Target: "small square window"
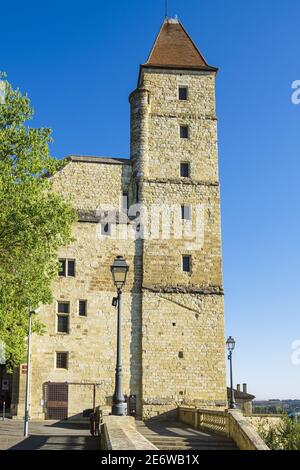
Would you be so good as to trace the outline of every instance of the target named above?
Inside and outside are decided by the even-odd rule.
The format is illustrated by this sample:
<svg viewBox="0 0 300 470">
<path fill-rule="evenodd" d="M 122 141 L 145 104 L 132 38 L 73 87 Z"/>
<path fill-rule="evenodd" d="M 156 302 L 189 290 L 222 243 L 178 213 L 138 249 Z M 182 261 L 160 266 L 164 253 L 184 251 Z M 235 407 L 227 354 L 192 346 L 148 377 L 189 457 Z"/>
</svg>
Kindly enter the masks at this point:
<svg viewBox="0 0 300 470">
<path fill-rule="evenodd" d="M 69 260 L 67 261 L 68 269 L 68 276 L 71 277 L 75 277 L 75 260 Z"/>
<path fill-rule="evenodd" d="M 181 216 L 182 220 L 191 220 L 191 206 L 183 205 L 181 207 Z"/>
<path fill-rule="evenodd" d="M 185 352 L 181 351 L 178 353 L 178 357 L 181 359 L 185 358 L 184 357 L 184 353 Z"/>
<path fill-rule="evenodd" d="M 66 261 L 65 259 L 61 259 L 59 260 L 60 266 L 60 267 L 58 275 L 61 277 L 66 277 Z"/>
<path fill-rule="evenodd" d="M 180 126 L 180 138 L 183 139 L 188 139 L 189 137 L 189 130 L 188 126 Z"/>
<path fill-rule="evenodd" d="M 69 317 L 66 315 L 58 315 L 57 318 L 57 332 L 60 333 L 68 333 L 69 331 Z"/>
<path fill-rule="evenodd" d="M 69 302 L 58 302 L 57 305 L 57 312 L 63 314 L 69 314 L 70 309 L 70 305 Z"/>
<path fill-rule="evenodd" d="M 63 259 L 61 259 L 59 260 L 60 264 L 60 269 L 58 275 L 61 277 L 75 277 L 75 260 Z"/>
<path fill-rule="evenodd" d="M 188 100 L 188 88 L 185 86 L 179 86 L 179 100 L 184 101 Z"/>
<path fill-rule="evenodd" d="M 101 234 L 104 236 L 110 236 L 111 234 L 111 225 L 109 223 L 105 223 L 101 225 Z"/>
<path fill-rule="evenodd" d="M 191 271 L 191 257 L 189 256 L 183 256 L 182 259 L 182 266 L 183 272 L 188 273 L 192 272 Z"/>
<path fill-rule="evenodd" d="M 190 164 L 188 163 L 181 163 L 180 166 L 180 176 L 186 178 L 188 178 L 190 175 Z"/>
<path fill-rule="evenodd" d="M 68 353 L 66 352 L 57 352 L 56 355 L 56 368 L 59 369 L 68 369 Z"/>
<path fill-rule="evenodd" d="M 87 316 L 87 301 L 85 300 L 80 300 L 79 303 L 79 316 Z"/>
</svg>

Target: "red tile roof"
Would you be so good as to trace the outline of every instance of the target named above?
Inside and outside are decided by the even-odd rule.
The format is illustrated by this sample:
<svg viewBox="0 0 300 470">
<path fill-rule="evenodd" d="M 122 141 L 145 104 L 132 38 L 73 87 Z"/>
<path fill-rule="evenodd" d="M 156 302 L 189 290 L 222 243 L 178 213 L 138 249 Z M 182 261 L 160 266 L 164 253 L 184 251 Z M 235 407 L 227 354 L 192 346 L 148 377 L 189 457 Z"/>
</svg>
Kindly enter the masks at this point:
<svg viewBox="0 0 300 470">
<path fill-rule="evenodd" d="M 166 19 L 163 24 L 155 42 L 145 66 L 173 68 L 180 68 L 203 69 L 216 71 L 217 69 L 208 65 L 204 58 L 184 28 L 178 20 Z"/>
</svg>

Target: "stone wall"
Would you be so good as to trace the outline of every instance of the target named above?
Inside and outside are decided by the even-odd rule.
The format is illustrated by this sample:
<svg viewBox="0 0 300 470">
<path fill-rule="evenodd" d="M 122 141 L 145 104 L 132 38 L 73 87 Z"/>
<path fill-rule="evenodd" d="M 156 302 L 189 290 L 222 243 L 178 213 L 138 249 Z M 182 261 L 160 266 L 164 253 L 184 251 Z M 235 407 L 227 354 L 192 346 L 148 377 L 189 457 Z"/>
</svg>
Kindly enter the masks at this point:
<svg viewBox="0 0 300 470">
<path fill-rule="evenodd" d="M 112 297 L 116 295 L 111 276 L 110 267 L 116 255 L 124 255 L 130 267 L 123 299 L 123 365 L 124 393 L 137 395 L 138 414 L 146 418 L 173 415 L 179 403 L 187 402 L 212 408 L 226 406 L 226 395 L 220 213 L 220 197 L 218 173 L 217 131 L 215 111 L 214 73 L 148 69 L 142 71 L 141 85 L 131 96 L 131 161 L 75 157 L 53 177 L 53 189 L 63 195 L 79 212 L 88 213 L 107 207 L 121 209 L 122 191 L 128 191 L 131 204 L 138 199 L 150 212 L 153 205 L 161 209 L 164 205 L 175 207 L 176 217 L 169 226 L 174 231 L 181 213 L 181 204 L 191 205 L 194 221 L 199 205 L 201 209 L 201 223 L 192 237 L 163 237 L 166 219 L 162 219 L 158 237 L 135 238 L 134 221 L 113 225 L 111 236 L 101 235 L 100 224 L 81 221 L 74 225 L 72 245 L 59 250 L 58 257 L 76 259 L 76 278 L 57 278 L 53 284 L 53 304 L 43 307 L 40 317 L 46 328 L 45 336 L 33 336 L 32 349 L 31 417 L 44 418 L 43 386 L 47 381 L 69 383 L 69 415 L 73 416 L 92 406 L 93 394 L 91 384 L 96 384 L 96 405 L 104 405 L 110 402 L 114 387 L 116 340 L 116 311 L 112 306 Z M 70 302 L 70 334 L 58 334 L 56 327 L 57 301 Z M 69 352 L 68 370 L 55 369 L 55 352 Z M 178 96 L 178 85 L 188 85 L 189 101 L 179 102 Z M 189 178 L 180 178 L 180 162 L 189 162 L 191 171 Z M 182 255 L 191 255 L 191 273 L 182 272 Z M 87 317 L 78 316 L 78 300 L 87 300 Z M 180 124 L 189 126 L 189 139 L 179 139 Z M 129 238 L 117 236 L 124 230 L 131 234 Z M 146 219 L 142 213 L 141 224 Z"/>
<path fill-rule="evenodd" d="M 70 201 L 73 207 L 80 210 L 96 210 L 102 207 L 106 204 L 116 207 L 121 207 L 121 201 L 122 191 L 128 189 L 131 177 L 131 167 L 129 163 L 105 163 L 105 159 L 99 158 L 95 162 L 83 157 L 82 159 L 78 158 L 70 161 L 62 170 L 55 174 L 52 179 L 53 185 L 53 189 L 63 195 L 66 199 Z"/>
<path fill-rule="evenodd" d="M 258 416 L 246 416 L 246 420 L 258 431 L 265 430 L 263 431 L 268 431 L 272 428 L 278 428 L 282 424 L 283 416 L 260 416 L 256 415 Z"/>
<path fill-rule="evenodd" d="M 179 179 L 179 161 L 191 162 L 191 178 L 194 182 L 205 181 L 214 182 L 218 181 L 218 163 L 217 128 L 215 110 L 215 74 L 198 72 L 175 72 L 152 69 L 147 69 L 143 74 L 143 81 L 139 90 L 130 97 L 132 117 L 131 122 L 131 145 L 132 157 L 135 161 L 138 157 L 143 159 L 143 177 L 158 180 L 162 178 L 173 179 Z M 188 87 L 188 101 L 178 101 L 178 88 L 181 84 Z M 179 135 L 179 125 L 188 125 L 190 129 L 190 138 L 183 141 Z M 145 151 L 139 152 L 141 140 Z"/>
<path fill-rule="evenodd" d="M 146 417 L 156 416 L 157 412 L 166 412 L 165 407 L 170 411 L 173 404 L 197 402 L 198 406 L 204 406 L 211 407 L 217 404 L 225 406 L 223 375 L 224 360 L 223 307 L 223 300 L 222 296 L 178 294 L 156 294 L 145 292 L 143 296 L 143 400 Z"/>
<path fill-rule="evenodd" d="M 242 411 L 244 415 L 249 416 L 247 415 L 252 415 L 252 411 L 253 407 L 252 400 L 247 401 L 243 399 L 239 399 L 235 398 L 236 404 L 238 408 Z"/>
<path fill-rule="evenodd" d="M 69 417 L 80 413 L 93 405 L 93 386 L 88 384 L 96 384 L 96 403 L 102 405 L 110 403 L 114 388 L 116 344 L 117 311 L 112 305 L 112 299 L 116 294 L 111 275 L 110 267 L 116 255 L 123 254 L 130 266 L 126 287 L 123 294 L 123 366 L 124 394 L 135 394 L 140 398 L 141 370 L 141 352 L 140 348 L 141 336 L 141 249 L 138 241 L 133 240 L 120 240 L 116 237 L 101 235 L 101 224 L 89 223 L 76 223 L 73 228 L 73 241 L 70 246 L 61 248 L 58 253 L 58 258 L 76 259 L 76 277 L 57 277 L 53 284 L 53 303 L 42 307 L 40 317 L 45 327 L 44 336 L 32 335 L 31 418 L 44 418 L 45 414 L 43 385 L 47 382 L 69 382 Z M 53 178 L 53 188 L 70 200 L 76 209 L 90 211 L 98 208 L 103 204 L 109 204 L 120 209 L 122 191 L 130 181 L 131 165 L 100 164 L 75 161 L 71 161 Z M 57 334 L 57 301 L 65 301 L 70 303 L 69 334 Z M 56 369 L 55 360 L 56 352 L 69 352 L 68 370 Z M 87 300 L 87 317 L 81 317 L 78 313 L 78 300 Z M 18 408 L 18 415 L 23 415 L 23 403 Z M 22 401 L 24 385 L 22 379 L 22 389 L 19 403 Z M 122 230 L 122 225 L 114 228 Z"/>
<path fill-rule="evenodd" d="M 136 252 L 134 243 L 118 242 L 109 238 L 99 239 L 97 235 L 97 224 L 77 224 L 74 228 L 74 241 L 70 247 L 60 250 L 59 257 L 76 258 L 76 278 L 59 278 L 54 282 L 53 289 L 54 303 L 44 307 L 40 317 L 46 328 L 46 336 L 34 336 L 32 347 L 32 413 L 37 417 L 42 417 L 43 409 L 40 403 L 42 397 L 42 384 L 48 381 L 73 383 L 88 382 L 97 383 L 97 404 L 103 405 L 110 401 L 114 387 L 117 315 L 116 310 L 112 305 L 112 299 L 116 294 L 111 275 L 110 267 L 116 255 L 124 253 L 131 268 L 129 272 L 127 284 L 123 294 L 123 367 L 124 393 L 140 395 L 141 370 L 140 357 L 141 317 L 140 313 L 141 295 L 137 288 L 138 282 L 133 267 L 140 263 L 140 256 Z M 80 413 L 83 409 L 92 407 L 92 388 L 87 386 L 79 387 L 78 385 L 69 392 L 69 415 Z M 70 320 L 69 334 L 57 334 L 56 327 L 57 300 L 70 302 Z M 60 370 L 55 368 L 55 352 L 69 352 L 68 370 Z M 78 316 L 78 300 L 87 300 L 87 317 Z"/>
<path fill-rule="evenodd" d="M 149 209 L 153 206 L 162 209 L 164 205 L 176 208 L 177 219 L 181 224 L 181 204 L 190 204 L 192 212 L 191 231 L 192 236 L 182 237 L 178 239 L 173 238 L 175 219 L 171 215 L 171 238 L 162 239 L 162 227 L 160 231 L 160 239 L 155 241 L 151 238 L 144 243 L 144 263 L 143 282 L 144 286 L 185 286 L 191 288 L 197 288 L 206 286 L 222 288 L 222 265 L 220 223 L 220 209 L 219 190 L 218 186 L 194 185 L 179 183 L 152 183 L 144 182 L 143 191 L 143 202 Z M 183 273 L 181 267 L 182 255 L 192 255 L 192 268 L 190 274 Z M 199 228 L 196 233 L 196 220 L 199 209 Z M 159 212 L 155 215 L 159 218 Z"/>
<path fill-rule="evenodd" d="M 134 115 L 143 116 L 138 122 L 132 123 L 132 149 L 138 148 L 140 135 L 148 150 L 142 154 L 143 163 L 140 174 L 141 200 L 149 212 L 154 206 L 163 210 L 164 206 L 175 207 L 180 212 L 182 204 L 191 206 L 193 224 L 195 224 L 198 205 L 202 207 L 202 225 L 192 227 L 194 236 L 172 237 L 178 219 L 171 217 L 171 238 L 163 237 L 165 218 L 162 219 L 158 240 L 150 237 L 144 241 L 143 254 L 142 347 L 142 368 L 143 372 L 142 393 L 144 416 L 149 419 L 159 414 L 170 415 L 180 402 L 197 403 L 210 407 L 226 405 L 226 399 L 224 343 L 224 332 L 220 214 L 220 196 L 218 178 L 217 132 L 215 110 L 214 73 L 173 72 L 148 68 L 142 72 L 141 86 L 142 92 L 131 95 L 130 101 Z M 182 272 L 182 255 L 191 255 L 191 273 Z M 188 86 L 188 101 L 178 101 L 178 85 Z M 190 178 L 180 178 L 180 162 L 190 163 Z M 180 125 L 189 125 L 189 139 L 181 139 L 179 132 Z"/>
</svg>

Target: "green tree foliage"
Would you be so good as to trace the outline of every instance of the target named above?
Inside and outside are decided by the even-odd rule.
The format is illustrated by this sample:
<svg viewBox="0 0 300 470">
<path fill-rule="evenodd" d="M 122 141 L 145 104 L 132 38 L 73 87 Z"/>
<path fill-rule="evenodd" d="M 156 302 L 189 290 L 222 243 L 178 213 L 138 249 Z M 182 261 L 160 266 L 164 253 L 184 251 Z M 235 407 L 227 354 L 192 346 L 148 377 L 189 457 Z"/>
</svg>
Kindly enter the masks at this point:
<svg viewBox="0 0 300 470">
<path fill-rule="evenodd" d="M 284 408 L 283 410 L 282 406 L 274 406 L 268 405 L 270 406 L 254 406 L 253 409 L 253 413 L 256 414 L 283 414 L 284 412 Z"/>
<path fill-rule="evenodd" d="M 287 416 L 283 418 L 282 423 L 279 427 L 272 427 L 267 430 L 262 427 L 259 429 L 259 433 L 268 446 L 272 450 L 300 450 L 300 422 L 294 421 Z"/>
<path fill-rule="evenodd" d="M 58 271 L 56 255 L 58 247 L 70 243 L 72 223 L 77 219 L 70 205 L 51 190 L 51 176 L 62 166 L 62 162 L 51 157 L 49 153 L 49 145 L 52 141 L 50 129 L 44 128 L 35 129 L 25 125 L 26 121 L 32 119 L 34 113 L 27 95 L 22 95 L 19 90 L 14 90 L 2 73 L 0 78 L 5 85 L 5 99 L 0 102 L 0 341 L 4 342 L 7 362 L 12 365 L 21 363 L 24 355 L 29 302 L 34 306 L 51 302 L 51 282 Z M 36 317 L 33 323 L 34 331 L 42 333 L 43 327 Z"/>
</svg>

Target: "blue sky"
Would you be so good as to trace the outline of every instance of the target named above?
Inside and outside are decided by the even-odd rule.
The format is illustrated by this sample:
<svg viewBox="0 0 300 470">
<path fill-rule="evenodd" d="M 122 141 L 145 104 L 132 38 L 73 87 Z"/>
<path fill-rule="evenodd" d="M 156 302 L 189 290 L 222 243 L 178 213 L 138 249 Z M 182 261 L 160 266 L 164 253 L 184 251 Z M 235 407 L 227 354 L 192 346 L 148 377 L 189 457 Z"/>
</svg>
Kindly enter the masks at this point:
<svg viewBox="0 0 300 470">
<path fill-rule="evenodd" d="M 220 169 L 222 191 L 222 206 L 226 324 L 227 335 L 233 335 L 237 342 L 235 354 L 235 382 L 248 382 L 250 391 L 260 398 L 300 398 L 300 366 L 291 365 L 292 342 L 300 338 L 299 239 L 299 173 L 300 107 L 291 104 L 291 83 L 300 78 L 299 45 L 300 0 L 252 0 L 246 3 L 239 0 L 169 0 L 169 16 L 177 14 L 210 64 L 221 67 L 217 82 L 217 109 L 219 120 Z M 6 71 L 11 82 L 29 94 L 36 111 L 34 125 L 52 127 L 55 141 L 51 152 L 59 158 L 71 154 L 129 157 L 129 114 L 128 95 L 136 86 L 139 64 L 145 61 L 164 17 L 164 0 L 154 0 L 62 2 L 16 1 L 12 4 L 6 2 L 1 5 L 1 38 L 0 69 Z"/>
</svg>

